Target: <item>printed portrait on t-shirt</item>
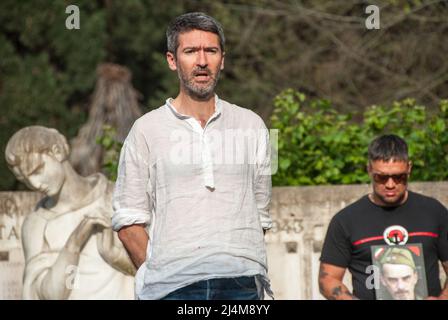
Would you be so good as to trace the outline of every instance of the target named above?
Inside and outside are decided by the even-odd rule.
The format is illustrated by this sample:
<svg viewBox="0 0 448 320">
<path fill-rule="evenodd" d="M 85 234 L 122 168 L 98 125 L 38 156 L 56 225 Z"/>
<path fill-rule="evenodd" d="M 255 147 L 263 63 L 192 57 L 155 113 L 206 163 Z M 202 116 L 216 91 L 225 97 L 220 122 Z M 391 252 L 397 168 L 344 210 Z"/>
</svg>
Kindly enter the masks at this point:
<svg viewBox="0 0 448 320">
<path fill-rule="evenodd" d="M 426 298 L 428 294 L 423 252 L 422 244 L 407 244 L 405 245 L 371 246 L 373 264 L 379 274 L 377 283 L 375 287 L 376 300 L 421 300 Z"/>
</svg>

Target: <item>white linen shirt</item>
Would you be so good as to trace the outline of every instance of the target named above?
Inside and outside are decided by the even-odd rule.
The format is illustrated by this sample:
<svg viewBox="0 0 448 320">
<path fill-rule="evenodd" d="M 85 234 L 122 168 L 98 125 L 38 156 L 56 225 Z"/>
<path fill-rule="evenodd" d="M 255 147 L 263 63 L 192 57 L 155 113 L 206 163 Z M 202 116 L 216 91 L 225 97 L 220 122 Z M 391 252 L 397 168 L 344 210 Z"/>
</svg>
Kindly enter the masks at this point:
<svg viewBox="0 0 448 320">
<path fill-rule="evenodd" d="M 138 269 L 136 276 L 135 294 L 137 299 L 160 299 L 175 290 L 201 280 L 255 275 L 261 294 L 264 290 L 272 296 L 267 275 L 267 261 L 263 230 L 271 228 L 272 222 L 268 212 L 271 195 L 270 152 L 268 131 L 261 118 L 252 111 L 231 104 L 215 96 L 215 112 L 203 128 L 194 118 L 178 113 L 168 98 L 165 105 L 144 115 L 135 122 L 122 147 L 113 201 L 114 213 L 112 220 L 113 229 L 117 231 L 126 225 L 145 224 L 149 227 L 149 239 L 145 263 Z"/>
</svg>

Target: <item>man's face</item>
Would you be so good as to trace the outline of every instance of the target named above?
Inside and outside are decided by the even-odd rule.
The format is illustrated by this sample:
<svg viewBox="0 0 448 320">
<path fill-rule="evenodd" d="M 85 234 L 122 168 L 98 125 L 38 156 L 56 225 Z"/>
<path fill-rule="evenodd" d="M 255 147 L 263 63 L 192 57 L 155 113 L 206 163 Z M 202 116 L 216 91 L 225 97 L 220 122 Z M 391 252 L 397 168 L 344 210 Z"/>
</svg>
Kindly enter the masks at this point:
<svg viewBox="0 0 448 320">
<path fill-rule="evenodd" d="M 381 278 L 382 283 L 386 288 L 389 293 L 393 299 L 398 300 L 415 300 L 415 293 L 414 291 L 418 278 L 416 271 L 411 267 L 407 265 L 403 264 L 387 264 L 387 263 L 383 265 L 382 271 L 383 270 Z"/>
<path fill-rule="evenodd" d="M 181 89 L 186 92 L 189 96 L 199 100 L 204 100 L 208 99 L 214 94 L 214 90 L 217 84 L 220 72 L 224 67 L 224 54 L 220 47 L 218 35 L 213 33 L 200 30 L 192 30 L 192 31 L 181 33 L 178 38 L 179 45 L 175 56 L 169 52 L 167 54 L 167 59 L 171 70 L 177 70 L 180 81 Z"/>
<path fill-rule="evenodd" d="M 33 190 L 39 191 L 49 196 L 53 196 L 59 193 L 65 180 L 65 174 L 62 163 L 60 162 L 52 156 L 47 154 L 33 154 L 28 155 L 28 157 L 22 161 L 32 161 L 35 165 L 28 164 L 27 167 L 30 168 L 27 173 L 23 168 L 19 168 L 20 172 L 20 180 Z M 33 161 L 33 159 L 40 159 L 40 161 Z"/>
<path fill-rule="evenodd" d="M 390 161 L 386 162 L 381 160 L 373 161 L 369 164 L 368 170 L 371 178 L 375 200 L 379 202 L 380 205 L 387 206 L 395 206 L 401 204 L 405 197 L 407 188 L 407 181 L 411 171 L 411 166 L 410 162 L 400 161 Z"/>
</svg>

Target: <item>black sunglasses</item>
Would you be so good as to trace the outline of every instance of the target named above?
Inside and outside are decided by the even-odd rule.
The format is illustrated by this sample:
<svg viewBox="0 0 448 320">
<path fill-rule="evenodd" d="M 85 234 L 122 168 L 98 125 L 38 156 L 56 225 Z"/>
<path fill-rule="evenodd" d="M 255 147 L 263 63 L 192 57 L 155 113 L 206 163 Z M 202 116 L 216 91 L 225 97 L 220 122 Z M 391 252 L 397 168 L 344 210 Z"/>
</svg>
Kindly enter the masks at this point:
<svg viewBox="0 0 448 320">
<path fill-rule="evenodd" d="M 376 183 L 385 184 L 389 181 L 390 178 L 392 178 L 395 184 L 404 184 L 407 182 L 408 178 L 408 173 L 404 173 L 391 175 L 387 175 L 383 174 L 373 173 L 373 179 Z"/>
</svg>

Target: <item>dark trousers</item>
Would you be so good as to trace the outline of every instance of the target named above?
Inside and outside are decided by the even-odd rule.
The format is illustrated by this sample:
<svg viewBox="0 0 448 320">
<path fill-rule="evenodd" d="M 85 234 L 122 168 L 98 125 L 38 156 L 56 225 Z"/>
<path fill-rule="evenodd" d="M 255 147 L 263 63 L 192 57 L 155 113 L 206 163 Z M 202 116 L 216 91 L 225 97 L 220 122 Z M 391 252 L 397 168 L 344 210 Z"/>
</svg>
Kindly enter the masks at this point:
<svg viewBox="0 0 448 320">
<path fill-rule="evenodd" d="M 176 290 L 160 300 L 260 300 L 254 275 L 249 277 L 243 276 L 245 277 L 209 279 L 197 282 Z"/>
</svg>

